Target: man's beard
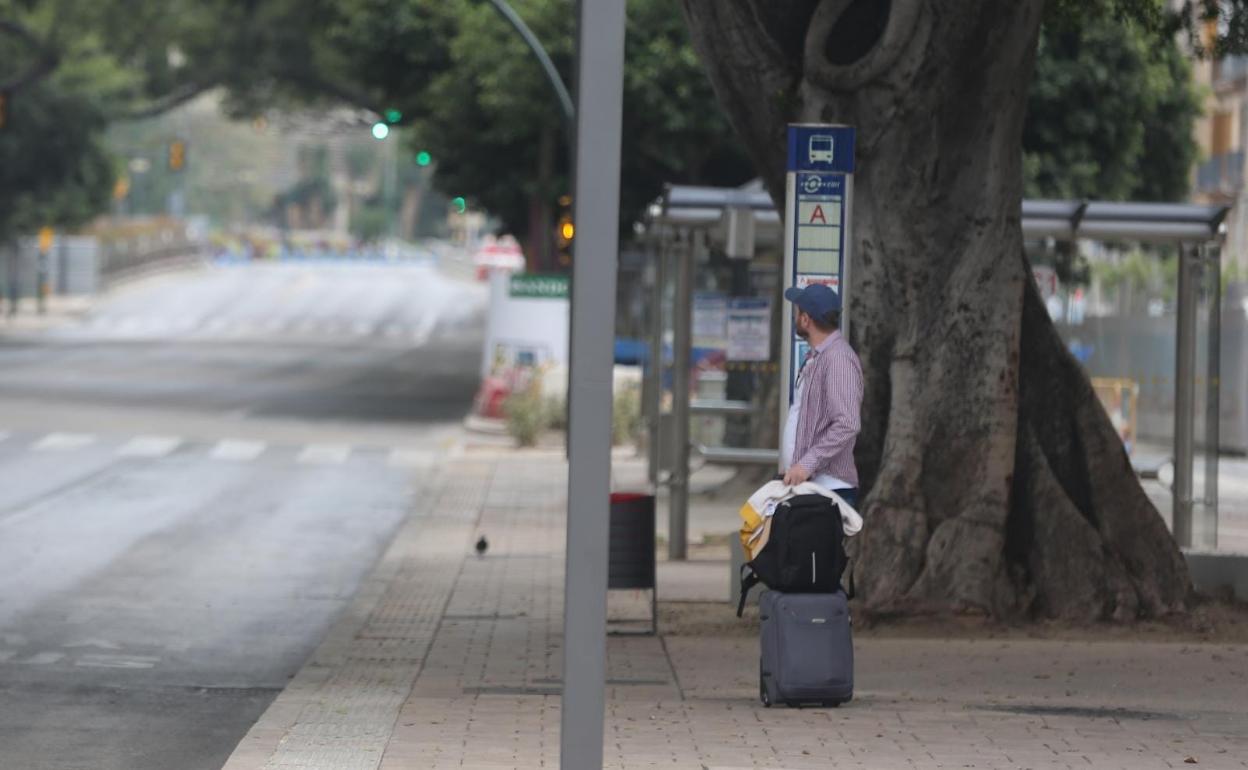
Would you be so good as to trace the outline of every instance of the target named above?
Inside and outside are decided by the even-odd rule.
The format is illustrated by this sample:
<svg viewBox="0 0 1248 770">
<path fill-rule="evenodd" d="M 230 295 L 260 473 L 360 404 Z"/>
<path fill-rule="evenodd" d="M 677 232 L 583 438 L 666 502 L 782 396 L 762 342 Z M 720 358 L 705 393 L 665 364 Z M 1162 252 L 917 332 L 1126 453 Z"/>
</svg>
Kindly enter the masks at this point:
<svg viewBox="0 0 1248 770">
<path fill-rule="evenodd" d="M 809 336 L 809 330 L 805 329 L 799 327 L 794 330 L 798 337 L 804 340 L 808 340 Z"/>
</svg>

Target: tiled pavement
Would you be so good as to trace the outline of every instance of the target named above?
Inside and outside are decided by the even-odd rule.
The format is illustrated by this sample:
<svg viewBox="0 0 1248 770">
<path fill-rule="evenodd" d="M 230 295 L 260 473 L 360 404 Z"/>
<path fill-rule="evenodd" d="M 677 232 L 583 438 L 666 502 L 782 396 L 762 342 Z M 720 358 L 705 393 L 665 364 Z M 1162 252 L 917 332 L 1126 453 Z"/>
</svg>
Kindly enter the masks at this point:
<svg viewBox="0 0 1248 770">
<path fill-rule="evenodd" d="M 860 634 L 856 646 L 858 689 L 854 702 L 837 710 L 764 709 L 757 701 L 757 645 L 749 628 L 733 634 L 610 638 L 605 766 L 613 768 L 1081 768 L 1248 767 L 1248 646 L 1127 642 L 905 639 Z M 230 770 L 269 768 L 522 768 L 558 766 L 558 744 L 565 467 L 558 455 L 533 453 L 449 459 L 425 510 L 414 513 L 355 602 L 321 648 L 243 741 L 226 767 Z M 471 544 L 482 531 L 492 543 L 485 557 L 472 556 Z"/>
</svg>

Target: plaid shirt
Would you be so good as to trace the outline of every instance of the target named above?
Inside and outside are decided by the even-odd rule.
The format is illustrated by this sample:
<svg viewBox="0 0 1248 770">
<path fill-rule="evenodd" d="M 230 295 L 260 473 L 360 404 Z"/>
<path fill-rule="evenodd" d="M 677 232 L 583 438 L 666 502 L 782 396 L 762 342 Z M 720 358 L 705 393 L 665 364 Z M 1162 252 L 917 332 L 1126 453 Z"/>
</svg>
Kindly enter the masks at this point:
<svg viewBox="0 0 1248 770">
<path fill-rule="evenodd" d="M 809 352 L 799 375 L 804 382 L 794 455 L 796 462 L 813 477 L 826 473 L 856 488 L 858 477 L 853 455 L 856 437 L 860 430 L 860 413 L 864 390 L 863 377 L 859 358 L 839 331 L 834 331 L 819 347 Z"/>
</svg>

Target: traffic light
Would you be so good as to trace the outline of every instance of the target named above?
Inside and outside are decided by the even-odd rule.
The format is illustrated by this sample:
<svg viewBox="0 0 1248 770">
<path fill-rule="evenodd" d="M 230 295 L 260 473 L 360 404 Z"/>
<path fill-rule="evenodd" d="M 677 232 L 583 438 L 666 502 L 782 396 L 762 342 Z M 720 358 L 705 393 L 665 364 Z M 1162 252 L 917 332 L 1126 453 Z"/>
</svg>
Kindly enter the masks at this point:
<svg viewBox="0 0 1248 770">
<path fill-rule="evenodd" d="M 452 205 L 455 209 L 456 213 L 461 214 L 466 213 L 466 199 L 460 195 L 451 200 Z"/>
<path fill-rule="evenodd" d="M 559 214 L 556 226 L 556 233 L 557 258 L 560 265 L 566 267 L 572 263 L 572 248 L 575 235 L 575 226 L 571 210 L 572 200 L 571 196 L 565 195 L 559 198 Z"/>
<path fill-rule="evenodd" d="M 394 124 L 399 123 L 402 119 L 402 113 L 396 109 L 388 109 L 385 113 L 385 121 L 390 124 Z"/>
<path fill-rule="evenodd" d="M 418 166 L 423 167 L 429 166 L 432 160 L 431 154 L 427 151 L 422 150 L 417 153 L 416 158 L 416 162 Z"/>
<path fill-rule="evenodd" d="M 375 122 L 372 127 L 372 134 L 375 139 L 379 140 L 383 140 L 388 136 L 390 129 L 388 125 L 384 122 Z"/>
<path fill-rule="evenodd" d="M 182 140 L 174 140 L 169 144 L 168 153 L 168 169 L 172 172 L 180 172 L 184 170 L 186 163 L 186 143 Z"/>
</svg>

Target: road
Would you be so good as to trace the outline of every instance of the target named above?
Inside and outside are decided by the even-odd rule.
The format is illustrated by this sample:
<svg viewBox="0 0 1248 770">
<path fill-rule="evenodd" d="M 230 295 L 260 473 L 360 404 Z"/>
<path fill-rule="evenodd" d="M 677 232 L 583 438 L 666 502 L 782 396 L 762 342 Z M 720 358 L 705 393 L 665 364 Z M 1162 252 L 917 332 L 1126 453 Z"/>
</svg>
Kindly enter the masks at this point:
<svg viewBox="0 0 1248 770">
<path fill-rule="evenodd" d="M 219 768 L 237 742 L 318 643 L 332 620 L 351 597 L 404 515 L 417 503 L 432 460 L 448 448 L 476 385 L 484 295 L 479 286 L 448 280 L 427 264 L 307 263 L 204 267 L 143 281 L 107 297 L 87 316 L 44 330 L 0 339 L 0 768 L 122 770 Z"/>
</svg>

